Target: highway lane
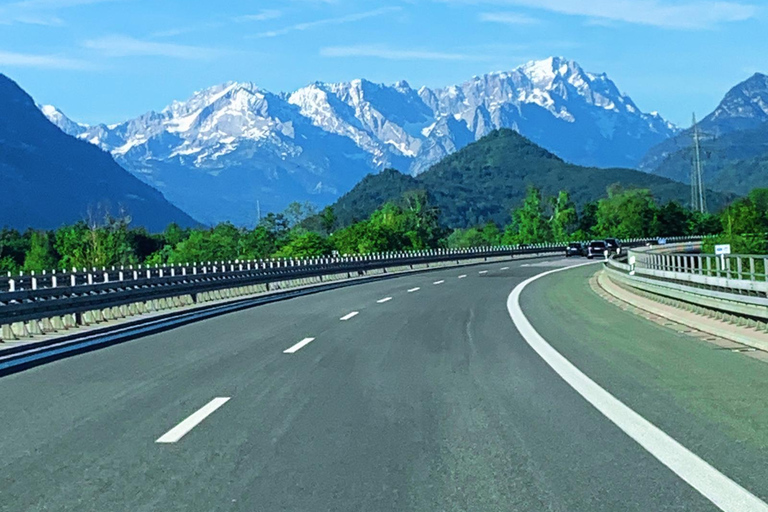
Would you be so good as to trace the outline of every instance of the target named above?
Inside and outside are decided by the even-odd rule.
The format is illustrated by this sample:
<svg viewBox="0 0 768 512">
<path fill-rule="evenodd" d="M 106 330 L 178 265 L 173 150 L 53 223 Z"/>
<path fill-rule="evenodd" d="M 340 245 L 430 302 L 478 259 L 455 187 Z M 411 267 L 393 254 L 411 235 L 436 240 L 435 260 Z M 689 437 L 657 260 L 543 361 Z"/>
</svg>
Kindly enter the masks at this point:
<svg viewBox="0 0 768 512">
<path fill-rule="evenodd" d="M 626 436 L 567 385 L 531 349 L 515 330 L 506 310 L 507 295 L 517 283 L 546 269 L 529 261 L 440 270 L 326 292 L 230 314 L 0 378 L 3 399 L 0 471 L 0 510 L 399 510 L 495 510 L 612 511 L 717 510 L 714 506 Z M 156 443 L 160 437 L 218 397 L 229 399 L 174 443 Z M 292 353 L 283 352 L 308 338 L 315 338 Z"/>
</svg>

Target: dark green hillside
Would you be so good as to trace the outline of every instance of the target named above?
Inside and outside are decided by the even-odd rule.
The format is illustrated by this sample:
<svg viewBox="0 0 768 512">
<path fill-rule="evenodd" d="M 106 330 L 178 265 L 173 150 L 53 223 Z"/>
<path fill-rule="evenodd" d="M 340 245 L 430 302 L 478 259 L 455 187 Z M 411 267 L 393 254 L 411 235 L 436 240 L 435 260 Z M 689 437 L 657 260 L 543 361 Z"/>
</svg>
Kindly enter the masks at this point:
<svg viewBox="0 0 768 512">
<path fill-rule="evenodd" d="M 705 137 L 701 144 L 701 152 L 705 183 L 711 189 L 732 192 L 744 195 L 754 188 L 768 187 L 768 121 L 754 129 L 730 132 L 719 137 Z M 687 140 L 687 145 L 666 156 L 652 172 L 657 175 L 688 183 L 694 155 L 691 141 Z"/>
<path fill-rule="evenodd" d="M 351 191 L 339 199 L 334 206 L 340 225 L 347 225 L 355 220 L 364 218 L 386 201 L 399 198 L 405 190 L 423 189 L 441 210 L 441 224 L 453 228 L 484 224 L 490 220 L 502 225 L 509 220 L 509 211 L 520 204 L 529 185 L 537 186 L 545 195 L 555 196 L 560 190 L 568 190 L 577 206 L 604 197 L 608 186 L 617 183 L 627 188 L 649 188 L 660 203 L 675 199 L 685 205 L 690 194 L 687 186 L 669 179 L 629 169 L 603 169 L 582 167 L 565 162 L 512 130 L 504 129 L 494 132 L 448 157 L 414 179 L 391 170 L 367 177 Z M 727 198 L 722 194 L 710 193 L 711 208 L 723 207 Z"/>
</svg>

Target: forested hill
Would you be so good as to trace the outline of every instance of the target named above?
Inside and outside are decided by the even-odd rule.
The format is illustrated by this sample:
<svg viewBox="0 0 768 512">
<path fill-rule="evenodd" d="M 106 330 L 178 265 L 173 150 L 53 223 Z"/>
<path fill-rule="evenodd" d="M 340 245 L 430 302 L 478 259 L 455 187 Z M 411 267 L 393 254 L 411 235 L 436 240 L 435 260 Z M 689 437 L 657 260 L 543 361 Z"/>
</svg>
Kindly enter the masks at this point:
<svg viewBox="0 0 768 512">
<path fill-rule="evenodd" d="M 434 206 L 439 207 L 441 224 L 453 228 L 480 225 L 492 220 L 501 225 L 509 222 L 509 211 L 520 204 L 529 186 L 536 186 L 544 195 L 553 196 L 566 189 L 577 206 L 604 197 L 609 186 L 616 183 L 626 188 L 648 188 L 660 203 L 674 200 L 687 205 L 690 195 L 689 186 L 662 177 L 627 169 L 603 169 L 583 167 L 567 163 L 512 130 L 504 129 L 495 131 L 443 160 L 415 178 L 392 170 L 368 176 L 349 192 L 340 198 L 333 206 L 339 226 L 345 226 L 357 220 L 364 219 L 385 202 L 398 200 L 407 190 L 425 190 Z M 709 192 L 709 207 L 714 210 L 721 208 L 730 197 L 721 193 Z"/>
</svg>

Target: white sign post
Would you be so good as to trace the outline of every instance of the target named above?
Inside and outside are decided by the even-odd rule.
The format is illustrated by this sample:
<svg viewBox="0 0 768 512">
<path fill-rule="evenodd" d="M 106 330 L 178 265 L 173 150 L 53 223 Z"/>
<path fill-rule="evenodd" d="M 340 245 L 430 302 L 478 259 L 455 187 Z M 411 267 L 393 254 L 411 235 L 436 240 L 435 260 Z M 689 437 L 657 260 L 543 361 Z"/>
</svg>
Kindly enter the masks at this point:
<svg viewBox="0 0 768 512">
<path fill-rule="evenodd" d="M 629 275 L 635 275 L 635 269 L 636 259 L 635 255 L 630 255 L 628 261 L 630 266 L 630 270 Z"/>
<path fill-rule="evenodd" d="M 726 264 L 725 255 L 731 254 L 731 248 L 730 244 L 720 244 L 715 246 L 715 254 L 720 256 L 721 262 L 721 270 L 726 272 Z"/>
</svg>

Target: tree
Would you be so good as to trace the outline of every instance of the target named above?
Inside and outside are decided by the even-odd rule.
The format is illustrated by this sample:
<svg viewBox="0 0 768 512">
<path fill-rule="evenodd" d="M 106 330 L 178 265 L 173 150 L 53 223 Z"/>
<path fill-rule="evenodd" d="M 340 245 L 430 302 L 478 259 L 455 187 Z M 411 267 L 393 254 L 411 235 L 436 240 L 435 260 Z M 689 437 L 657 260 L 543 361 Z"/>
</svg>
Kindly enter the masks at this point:
<svg viewBox="0 0 768 512">
<path fill-rule="evenodd" d="M 656 206 L 650 191 L 646 189 L 623 190 L 620 186 L 609 187 L 608 197 L 599 201 L 596 214 L 597 223 L 594 229 L 596 235 L 604 237 L 627 238 L 638 238 L 657 235 L 653 231 L 655 226 Z"/>
<path fill-rule="evenodd" d="M 28 236 L 21 235 L 18 230 L 6 228 L 0 229 L 0 272 L 9 272 L 16 273 L 22 268 L 26 253 L 29 249 L 30 241 Z"/>
<path fill-rule="evenodd" d="M 296 202 L 296 201 L 289 204 L 284 211 L 282 215 L 286 219 L 288 228 L 292 228 L 298 225 L 308 218 L 317 214 L 315 206 L 309 202 Z"/>
<path fill-rule="evenodd" d="M 30 238 L 30 247 L 26 254 L 23 267 L 23 271 L 33 271 L 50 270 L 55 269 L 58 263 L 59 259 L 52 242 L 52 237 L 49 233 L 42 231 L 32 231 Z"/>
<path fill-rule="evenodd" d="M 683 207 L 678 202 L 670 201 L 657 210 L 654 223 L 655 233 L 665 236 L 682 236 L 688 234 L 690 229 L 691 211 Z"/>
<path fill-rule="evenodd" d="M 265 229 L 274 237 L 275 243 L 280 243 L 288 234 L 290 227 L 290 223 L 283 213 L 277 214 L 270 212 L 259 222 L 258 226 L 262 227 Z"/>
<path fill-rule="evenodd" d="M 299 229 L 292 231 L 289 241 L 274 255 L 278 257 L 293 258 L 302 258 L 317 257 L 331 253 L 331 246 L 327 239 L 316 233 Z"/>
<path fill-rule="evenodd" d="M 230 223 L 222 223 L 209 230 L 194 230 L 187 239 L 179 243 L 174 249 L 169 259 L 169 263 L 193 263 L 213 261 L 229 261 L 238 259 L 238 249 L 241 232 Z"/>
<path fill-rule="evenodd" d="M 525 198 L 521 207 L 514 210 L 512 214 L 513 220 L 512 226 L 516 229 L 516 235 L 509 232 L 505 233 L 505 239 L 511 242 L 510 238 L 514 238 L 514 243 L 528 243 L 547 242 L 552 240 L 552 233 L 544 211 L 544 204 L 540 190 L 534 187 L 529 187 Z"/>
<path fill-rule="evenodd" d="M 270 257 L 277 249 L 275 234 L 264 226 L 260 224 L 251 231 L 242 232 L 239 240 L 238 253 L 240 259 L 250 260 L 255 259 L 264 259 Z"/>
<path fill-rule="evenodd" d="M 550 221 L 550 225 L 553 241 L 558 242 L 567 242 L 571 233 L 575 230 L 578 223 L 578 217 L 575 206 L 571 200 L 567 191 L 560 191 L 557 198 L 554 200 L 552 217 Z"/>
<path fill-rule="evenodd" d="M 330 234 L 332 232 L 337 220 L 337 218 L 334 209 L 330 206 L 326 206 L 319 215 L 320 219 L 321 227 L 326 234 Z"/>
</svg>

